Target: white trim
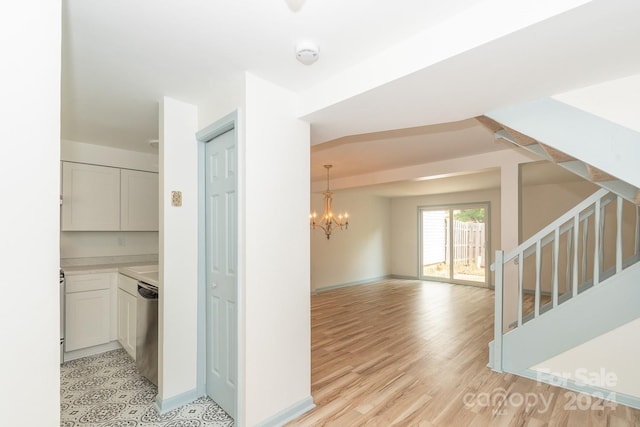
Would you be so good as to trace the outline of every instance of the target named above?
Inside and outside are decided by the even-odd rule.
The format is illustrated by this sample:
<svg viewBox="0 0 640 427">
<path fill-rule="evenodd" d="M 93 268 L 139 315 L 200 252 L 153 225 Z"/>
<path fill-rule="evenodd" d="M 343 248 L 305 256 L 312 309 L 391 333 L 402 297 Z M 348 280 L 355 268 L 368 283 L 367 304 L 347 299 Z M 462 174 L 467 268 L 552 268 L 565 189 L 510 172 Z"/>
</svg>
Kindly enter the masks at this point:
<svg viewBox="0 0 640 427">
<path fill-rule="evenodd" d="M 298 402 L 257 424 L 257 427 L 274 427 L 281 426 L 297 418 L 303 414 L 315 408 L 312 396 L 308 396 L 308 397 Z"/>
<path fill-rule="evenodd" d="M 312 295 L 336 289 L 353 286 L 366 284 L 371 283 L 378 281 L 394 278 L 392 275 L 383 275 L 385 276 L 380 276 L 373 278 L 366 279 L 334 285 L 323 287 L 316 289 L 311 292 Z"/>
<path fill-rule="evenodd" d="M 90 347 L 80 349 L 69 352 L 65 352 L 63 356 L 65 362 L 89 356 L 91 356 L 114 350 L 121 349 L 122 347 L 118 341 L 111 341 L 111 342 Z"/>
<path fill-rule="evenodd" d="M 164 414 L 192 402 L 198 398 L 203 396 L 203 393 L 199 393 L 197 389 L 193 389 L 167 399 L 161 399 L 159 395 L 156 396 L 155 405 L 156 408 L 160 414 Z"/>
</svg>

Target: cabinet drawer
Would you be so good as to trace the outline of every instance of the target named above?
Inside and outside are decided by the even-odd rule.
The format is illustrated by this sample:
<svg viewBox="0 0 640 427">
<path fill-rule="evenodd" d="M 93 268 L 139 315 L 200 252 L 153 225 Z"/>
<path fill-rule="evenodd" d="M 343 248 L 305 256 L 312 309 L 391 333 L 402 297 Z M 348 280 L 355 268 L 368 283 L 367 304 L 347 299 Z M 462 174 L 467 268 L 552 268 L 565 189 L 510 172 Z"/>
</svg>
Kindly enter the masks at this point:
<svg viewBox="0 0 640 427">
<path fill-rule="evenodd" d="M 97 273 L 91 274 L 68 275 L 66 278 L 66 293 L 68 294 L 76 292 L 80 292 L 96 290 L 109 289 L 112 283 L 113 273 Z"/>
<path fill-rule="evenodd" d="M 118 287 L 133 296 L 137 296 L 137 280 L 123 274 L 119 274 L 118 283 Z"/>
</svg>

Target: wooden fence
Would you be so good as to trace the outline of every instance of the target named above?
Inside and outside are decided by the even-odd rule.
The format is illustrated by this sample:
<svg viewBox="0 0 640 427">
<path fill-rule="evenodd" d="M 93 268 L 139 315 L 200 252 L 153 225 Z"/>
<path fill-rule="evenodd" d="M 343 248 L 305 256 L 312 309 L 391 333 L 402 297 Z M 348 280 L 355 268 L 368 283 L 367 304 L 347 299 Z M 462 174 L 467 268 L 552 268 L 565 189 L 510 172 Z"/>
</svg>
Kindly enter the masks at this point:
<svg viewBox="0 0 640 427">
<path fill-rule="evenodd" d="M 477 264 L 477 267 L 484 267 L 485 241 L 485 223 L 465 222 L 453 220 L 453 240 L 454 264 L 461 264 L 468 265 Z M 447 258 L 450 251 L 446 250 Z"/>
</svg>

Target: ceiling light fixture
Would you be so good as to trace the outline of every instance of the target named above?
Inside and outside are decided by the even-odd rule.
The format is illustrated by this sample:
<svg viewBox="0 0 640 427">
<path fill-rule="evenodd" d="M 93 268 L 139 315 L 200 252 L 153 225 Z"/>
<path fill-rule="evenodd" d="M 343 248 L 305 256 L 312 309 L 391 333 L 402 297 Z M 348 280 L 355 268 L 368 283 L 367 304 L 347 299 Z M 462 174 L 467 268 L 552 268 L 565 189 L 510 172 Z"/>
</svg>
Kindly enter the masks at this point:
<svg viewBox="0 0 640 427">
<path fill-rule="evenodd" d="M 297 12 L 301 9 L 305 2 L 305 0 L 285 0 L 286 3 L 289 9 L 293 12 Z"/>
<path fill-rule="evenodd" d="M 316 44 L 310 41 L 300 41 L 296 46 L 295 52 L 297 60 L 302 63 L 306 65 L 310 65 L 317 61 L 319 57 L 319 50 Z"/>
<path fill-rule="evenodd" d="M 317 214 L 314 212 L 310 214 L 310 223 L 311 229 L 315 229 L 317 227 L 321 228 L 324 232 L 327 239 L 330 239 L 331 233 L 338 227 L 341 229 L 348 229 L 349 221 L 349 217 L 348 213 L 340 214 L 336 217 L 332 210 L 332 193 L 329 186 L 329 171 L 332 167 L 332 165 L 324 165 L 327 171 L 327 187 L 324 193 L 324 209 L 322 217 L 319 218 L 319 222 L 316 222 Z"/>
</svg>

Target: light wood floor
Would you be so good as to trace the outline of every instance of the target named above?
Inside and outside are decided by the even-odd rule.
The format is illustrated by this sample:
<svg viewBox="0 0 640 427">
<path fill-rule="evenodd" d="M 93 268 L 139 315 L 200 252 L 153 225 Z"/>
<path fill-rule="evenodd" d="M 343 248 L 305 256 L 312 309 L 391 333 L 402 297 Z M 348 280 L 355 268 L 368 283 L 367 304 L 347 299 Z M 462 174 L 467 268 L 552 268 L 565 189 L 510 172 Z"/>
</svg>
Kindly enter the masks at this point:
<svg viewBox="0 0 640 427">
<path fill-rule="evenodd" d="M 288 425 L 295 426 L 575 426 L 640 426 L 640 412 L 621 405 L 614 409 L 590 397 L 593 409 L 579 410 L 572 392 L 508 374 L 498 374 L 487 369 L 488 343 L 492 340 L 493 310 L 493 292 L 482 288 L 431 282 L 390 280 L 382 282 L 333 290 L 312 296 L 312 392 L 316 408 Z M 530 405 L 520 403 L 520 398 L 529 399 Z"/>
</svg>

